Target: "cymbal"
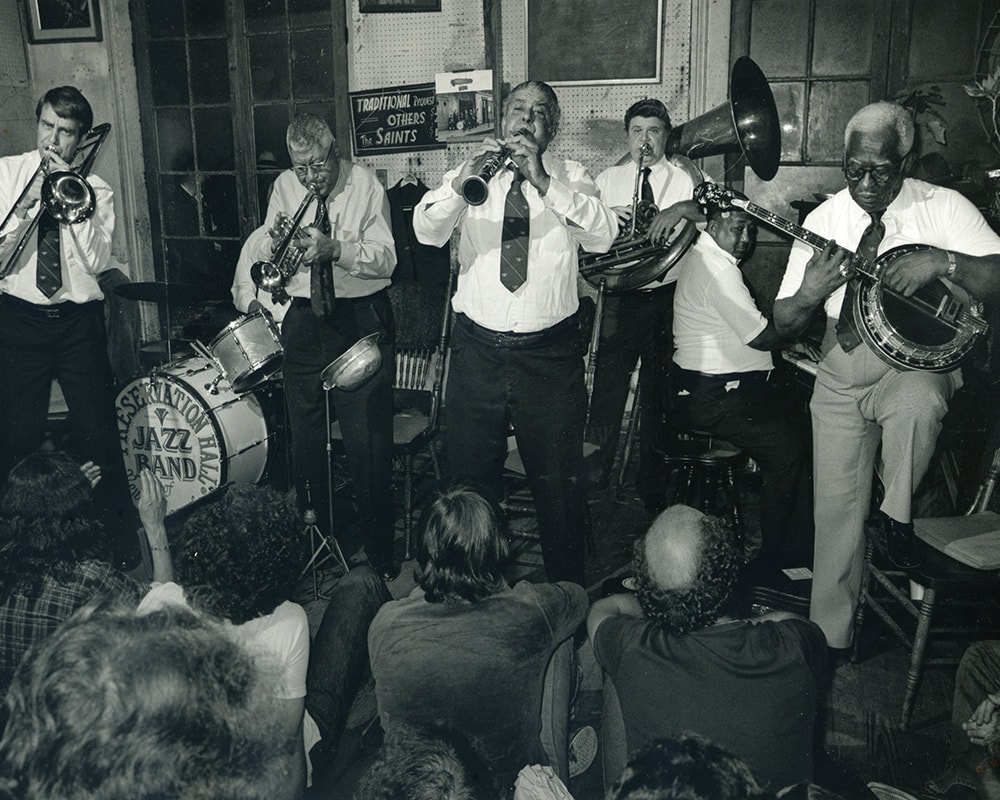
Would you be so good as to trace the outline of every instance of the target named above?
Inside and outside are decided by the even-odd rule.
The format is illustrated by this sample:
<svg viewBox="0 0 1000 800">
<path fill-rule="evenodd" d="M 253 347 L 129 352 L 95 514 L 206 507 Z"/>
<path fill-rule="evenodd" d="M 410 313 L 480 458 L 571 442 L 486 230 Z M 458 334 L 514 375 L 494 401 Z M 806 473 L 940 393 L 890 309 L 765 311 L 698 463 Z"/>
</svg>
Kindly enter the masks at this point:
<svg viewBox="0 0 1000 800">
<path fill-rule="evenodd" d="M 219 305 L 232 302 L 230 298 L 221 296 L 218 290 L 193 284 L 175 283 L 167 283 L 159 281 L 153 282 L 143 282 L 127 283 L 119 285 L 114 288 L 114 293 L 126 299 L 162 303 L 170 302 L 178 304 L 195 305 Z"/>
</svg>

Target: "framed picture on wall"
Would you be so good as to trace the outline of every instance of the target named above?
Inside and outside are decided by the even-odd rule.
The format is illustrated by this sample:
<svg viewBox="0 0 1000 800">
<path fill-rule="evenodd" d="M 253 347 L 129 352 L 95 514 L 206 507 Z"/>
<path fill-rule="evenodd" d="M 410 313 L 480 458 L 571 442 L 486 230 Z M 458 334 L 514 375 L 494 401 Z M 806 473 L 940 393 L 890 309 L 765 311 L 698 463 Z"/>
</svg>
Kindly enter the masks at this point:
<svg viewBox="0 0 1000 800">
<path fill-rule="evenodd" d="M 364 13 L 399 12 L 441 11 L 441 0 L 359 0 L 359 12 Z"/>
<path fill-rule="evenodd" d="M 100 22 L 99 0 L 24 0 L 29 41 L 33 43 L 49 43 L 73 41 L 100 41 L 102 37 Z"/>
<path fill-rule="evenodd" d="M 527 7 L 527 75 L 554 85 L 575 85 L 659 82 L 663 33 L 663 0 L 615 0 L 610 14 L 607 0 L 525 0 Z"/>
</svg>

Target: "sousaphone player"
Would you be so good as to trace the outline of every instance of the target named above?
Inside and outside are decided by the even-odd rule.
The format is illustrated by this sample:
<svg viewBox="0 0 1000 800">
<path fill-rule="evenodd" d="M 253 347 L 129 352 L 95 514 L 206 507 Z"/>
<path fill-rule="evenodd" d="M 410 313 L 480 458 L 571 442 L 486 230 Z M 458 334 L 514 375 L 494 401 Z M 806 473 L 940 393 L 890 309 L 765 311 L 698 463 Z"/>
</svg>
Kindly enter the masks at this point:
<svg viewBox="0 0 1000 800">
<path fill-rule="evenodd" d="M 393 551 L 393 512 L 391 482 L 392 436 L 392 382 L 394 366 L 394 323 L 387 291 L 396 260 L 385 191 L 374 174 L 366 168 L 340 159 L 337 143 L 327 123 L 312 114 L 300 114 L 288 127 L 286 141 L 293 166 L 276 177 L 264 224 L 272 231 L 272 238 L 262 237 L 253 258 L 268 263 L 286 241 L 279 219 L 295 215 L 313 195 L 300 224 L 301 262 L 282 287 L 291 299 L 282 326 L 284 395 L 291 429 L 293 468 L 300 508 L 305 508 L 307 481 L 321 528 L 328 526 L 326 400 L 322 377 L 324 369 L 362 337 L 377 333 L 382 354 L 381 367 L 365 384 L 354 390 L 330 389 L 330 395 L 339 423 L 364 532 L 365 547 L 370 563 L 387 578 L 395 577 L 399 570 Z M 255 311 L 261 304 L 252 300 L 246 310 Z"/>
</svg>

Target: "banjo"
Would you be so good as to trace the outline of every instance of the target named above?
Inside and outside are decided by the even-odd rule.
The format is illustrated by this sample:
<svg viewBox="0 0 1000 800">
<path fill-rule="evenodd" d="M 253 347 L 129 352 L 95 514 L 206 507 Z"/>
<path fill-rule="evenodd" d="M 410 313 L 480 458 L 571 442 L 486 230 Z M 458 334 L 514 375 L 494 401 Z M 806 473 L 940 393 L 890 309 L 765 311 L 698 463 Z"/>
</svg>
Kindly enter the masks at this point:
<svg viewBox="0 0 1000 800">
<path fill-rule="evenodd" d="M 907 297 L 883 284 L 881 278 L 889 265 L 914 253 L 933 249 L 926 244 L 906 244 L 889 250 L 872 260 L 853 254 L 851 263 L 859 282 L 854 297 L 855 320 L 863 340 L 883 362 L 896 369 L 941 372 L 953 370 L 970 353 L 979 337 L 989 329 L 982 316 L 982 305 L 970 298 L 962 289 L 937 278 Z M 724 209 L 737 208 L 817 249 L 825 247 L 829 241 L 766 210 L 716 184 L 702 183 L 695 190 L 694 200 L 703 205 L 708 203 Z"/>
</svg>

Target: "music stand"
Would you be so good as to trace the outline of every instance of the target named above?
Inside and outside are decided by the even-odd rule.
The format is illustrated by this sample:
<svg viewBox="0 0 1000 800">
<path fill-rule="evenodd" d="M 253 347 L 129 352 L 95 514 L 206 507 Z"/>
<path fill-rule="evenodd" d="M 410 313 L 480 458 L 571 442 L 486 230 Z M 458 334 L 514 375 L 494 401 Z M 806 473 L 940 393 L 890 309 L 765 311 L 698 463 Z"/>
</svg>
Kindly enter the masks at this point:
<svg viewBox="0 0 1000 800">
<path fill-rule="evenodd" d="M 320 597 L 328 601 L 329 596 L 319 594 L 317 571 L 333 558 L 345 576 L 349 571 L 349 566 L 336 538 L 333 534 L 333 503 L 332 450 L 329 390 L 325 385 L 326 452 L 328 514 L 329 534 L 324 534 L 317 526 L 317 514 L 312 504 L 310 487 L 307 480 L 305 487 L 307 498 L 307 506 L 303 517 L 306 524 L 304 532 L 309 533 L 312 555 L 301 574 L 303 576 L 311 569 L 315 601 Z"/>
</svg>

